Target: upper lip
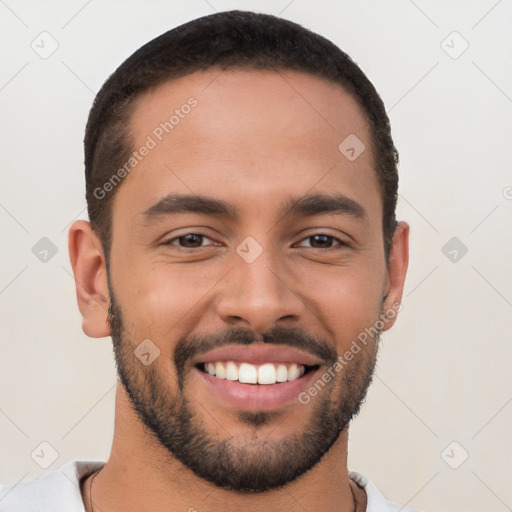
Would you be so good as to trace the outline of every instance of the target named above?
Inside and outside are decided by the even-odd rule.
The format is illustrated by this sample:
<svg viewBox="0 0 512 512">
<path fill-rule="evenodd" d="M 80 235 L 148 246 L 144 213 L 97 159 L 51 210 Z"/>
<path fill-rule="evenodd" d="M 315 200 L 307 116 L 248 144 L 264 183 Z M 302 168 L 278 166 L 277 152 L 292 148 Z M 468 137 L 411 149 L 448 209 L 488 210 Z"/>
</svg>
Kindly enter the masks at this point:
<svg viewBox="0 0 512 512">
<path fill-rule="evenodd" d="M 259 365 L 267 363 L 286 363 L 290 364 L 294 363 L 309 366 L 319 365 L 323 362 L 313 355 L 288 346 L 269 345 L 257 343 L 249 345 L 230 345 L 214 349 L 206 353 L 195 356 L 192 360 L 193 365 L 200 363 L 211 363 L 221 361 L 245 362 L 250 364 Z"/>
</svg>

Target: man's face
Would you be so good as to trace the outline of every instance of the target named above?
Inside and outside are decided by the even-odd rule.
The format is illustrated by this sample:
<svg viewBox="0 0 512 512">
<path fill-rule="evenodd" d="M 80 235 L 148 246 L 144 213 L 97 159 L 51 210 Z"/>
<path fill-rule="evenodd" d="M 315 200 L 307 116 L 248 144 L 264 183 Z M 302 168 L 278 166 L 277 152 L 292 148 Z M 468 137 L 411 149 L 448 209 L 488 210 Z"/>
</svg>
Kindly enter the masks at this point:
<svg viewBox="0 0 512 512">
<path fill-rule="evenodd" d="M 370 382 L 376 359 L 378 336 L 369 340 L 347 365 L 333 372 L 333 366 L 365 329 L 373 327 L 383 311 L 388 282 L 382 239 L 382 204 L 371 151 L 369 129 L 355 101 L 340 87 L 307 75 L 289 72 L 209 70 L 175 80 L 141 97 L 130 121 L 135 149 L 155 143 L 119 186 L 113 205 L 113 238 L 110 260 L 111 324 L 119 375 L 138 415 L 166 451 L 203 478 L 227 489 L 261 491 L 287 484 L 317 464 L 358 410 Z M 241 381 L 270 371 L 268 362 L 290 381 L 272 384 L 244 383 L 222 377 L 222 371 L 238 369 Z M 204 196 L 228 205 L 227 211 L 195 202 L 195 209 L 174 200 L 160 201 L 168 195 Z M 352 133 L 367 147 L 356 159 L 350 159 L 337 147 Z M 297 398 L 324 376 L 329 368 L 334 375 L 306 405 Z M 338 209 L 314 208 L 323 202 L 306 200 L 313 195 L 343 198 Z M 159 355 L 151 364 L 142 364 L 133 351 L 147 339 L 145 361 Z M 219 377 L 206 373 L 204 362 L 221 363 Z M 192 98 L 198 102 L 191 108 L 181 108 Z M 175 113 L 171 128 L 161 126 Z"/>
</svg>

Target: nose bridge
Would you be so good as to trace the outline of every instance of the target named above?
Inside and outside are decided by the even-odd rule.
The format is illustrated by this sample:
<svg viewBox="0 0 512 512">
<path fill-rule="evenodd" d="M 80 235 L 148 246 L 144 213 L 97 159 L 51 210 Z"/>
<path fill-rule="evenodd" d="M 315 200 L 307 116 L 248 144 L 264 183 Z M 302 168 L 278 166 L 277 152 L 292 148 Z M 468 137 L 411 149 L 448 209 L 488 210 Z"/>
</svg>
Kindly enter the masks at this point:
<svg viewBox="0 0 512 512">
<path fill-rule="evenodd" d="M 297 295 L 293 293 L 293 283 L 288 272 L 284 270 L 285 266 L 281 264 L 279 251 L 272 248 L 267 237 L 265 246 L 252 237 L 247 237 L 236 248 L 233 258 L 233 269 L 229 274 L 228 280 L 225 284 L 218 307 L 218 313 L 227 322 L 231 323 L 236 319 L 244 319 L 254 330 L 263 331 L 269 329 L 280 319 L 286 317 L 299 317 L 303 311 L 304 305 Z"/>
</svg>

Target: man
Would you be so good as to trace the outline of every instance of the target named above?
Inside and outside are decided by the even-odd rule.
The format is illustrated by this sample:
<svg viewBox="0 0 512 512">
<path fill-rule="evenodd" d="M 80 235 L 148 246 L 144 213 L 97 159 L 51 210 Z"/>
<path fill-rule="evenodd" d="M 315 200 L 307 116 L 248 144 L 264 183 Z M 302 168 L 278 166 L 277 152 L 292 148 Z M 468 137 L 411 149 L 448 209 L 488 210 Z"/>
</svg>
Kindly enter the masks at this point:
<svg viewBox="0 0 512 512">
<path fill-rule="evenodd" d="M 113 446 L 108 461 L 73 461 L 37 480 L 0 488 L 1 511 L 37 510 L 102 512 L 267 510 L 343 512 L 413 510 L 386 500 L 369 479 L 347 468 L 348 425 L 358 413 L 372 379 L 381 332 L 393 326 L 400 304 L 408 260 L 408 224 L 395 221 L 398 154 L 393 144 L 385 108 L 373 86 L 354 62 L 331 42 L 291 22 L 267 15 L 233 11 L 200 18 L 161 35 L 131 55 L 104 84 L 91 109 L 85 137 L 86 195 L 90 222 L 76 221 L 69 231 L 69 247 L 84 332 L 91 337 L 112 336 L 118 373 Z"/>
</svg>

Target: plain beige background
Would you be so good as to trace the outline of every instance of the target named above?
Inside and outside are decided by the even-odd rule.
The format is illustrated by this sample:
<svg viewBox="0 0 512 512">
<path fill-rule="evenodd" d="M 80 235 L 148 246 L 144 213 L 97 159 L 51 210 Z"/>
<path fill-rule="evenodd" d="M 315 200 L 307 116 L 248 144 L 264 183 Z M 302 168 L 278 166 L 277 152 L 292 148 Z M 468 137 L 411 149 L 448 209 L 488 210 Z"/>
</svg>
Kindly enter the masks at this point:
<svg viewBox="0 0 512 512">
<path fill-rule="evenodd" d="M 398 325 L 384 335 L 376 375 L 366 403 L 350 429 L 349 467 L 370 477 L 387 498 L 425 511 L 482 512 L 512 510 L 512 435 L 512 377 L 511 373 L 512 253 L 512 39 L 512 4 L 509 0 L 453 1 L 220 1 L 53 1 L 47 2 L 0 0 L 0 144 L 1 152 L 0 225 L 1 232 L 0 275 L 1 352 L 0 365 L 0 482 L 9 483 L 37 477 L 46 472 L 30 454 L 44 452 L 49 471 L 72 459 L 107 459 L 112 438 L 115 373 L 110 338 L 94 340 L 83 335 L 67 250 L 67 228 L 74 219 L 86 218 L 82 142 L 87 114 L 95 94 L 108 75 L 139 46 L 175 26 L 205 14 L 233 8 L 252 9 L 279 15 L 300 23 L 331 39 L 354 58 L 374 83 L 386 104 L 401 159 L 399 217 L 411 224 L 411 263 Z M 58 252 L 44 263 L 31 250 L 43 236 L 51 240 Z M 59 45 L 46 59 L 34 48 L 44 37 L 46 52 Z"/>
</svg>

